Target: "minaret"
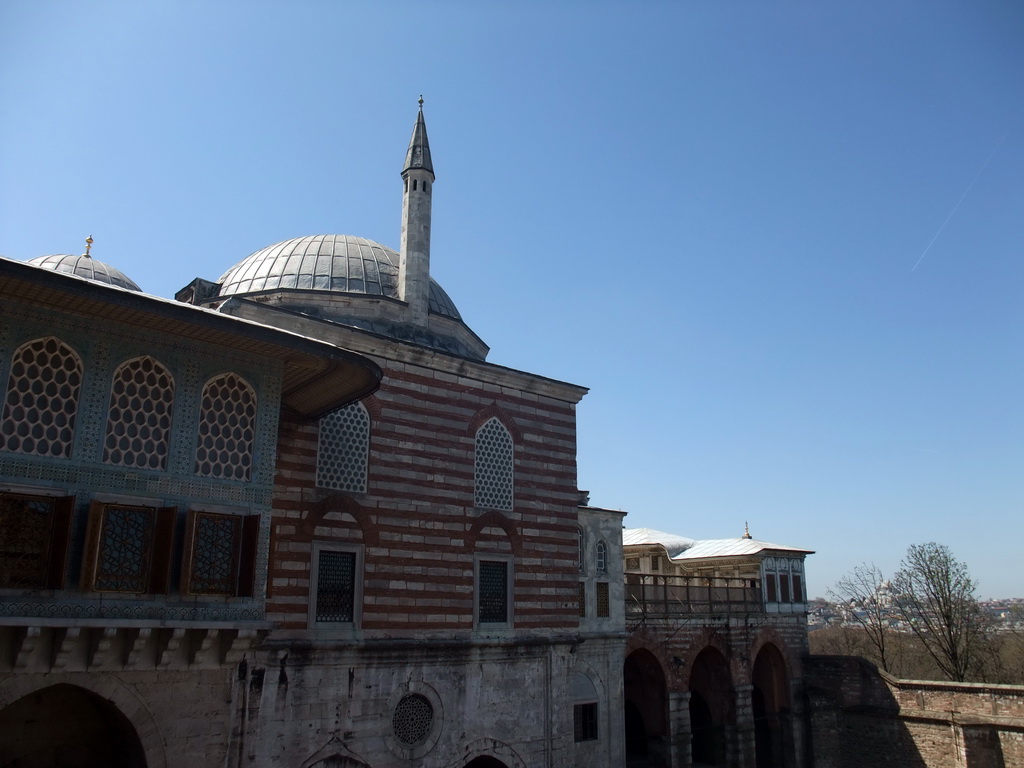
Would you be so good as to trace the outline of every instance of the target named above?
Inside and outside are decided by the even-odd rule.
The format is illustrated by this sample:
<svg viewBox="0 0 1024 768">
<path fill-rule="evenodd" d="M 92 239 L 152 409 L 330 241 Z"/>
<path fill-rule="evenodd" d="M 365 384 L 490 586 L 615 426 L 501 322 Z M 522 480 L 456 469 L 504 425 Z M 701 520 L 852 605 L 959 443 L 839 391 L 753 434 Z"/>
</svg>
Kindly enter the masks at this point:
<svg viewBox="0 0 1024 768">
<path fill-rule="evenodd" d="M 426 327 L 428 323 L 429 269 L 431 214 L 431 199 L 434 176 L 423 113 L 422 95 L 419 100 L 419 111 L 410 142 L 402 174 L 404 186 L 399 275 L 399 298 L 408 303 L 411 321 L 416 325 Z"/>
</svg>

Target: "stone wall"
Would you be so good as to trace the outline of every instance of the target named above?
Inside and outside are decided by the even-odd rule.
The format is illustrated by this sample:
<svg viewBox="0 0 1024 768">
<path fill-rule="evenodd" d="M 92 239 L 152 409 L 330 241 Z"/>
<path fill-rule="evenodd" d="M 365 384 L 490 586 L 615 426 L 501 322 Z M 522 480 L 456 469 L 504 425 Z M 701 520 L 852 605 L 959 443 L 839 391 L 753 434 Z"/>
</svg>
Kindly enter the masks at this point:
<svg viewBox="0 0 1024 768">
<path fill-rule="evenodd" d="M 1024 686 L 897 680 L 882 673 L 861 658 L 812 656 L 804 663 L 811 721 L 811 742 L 815 768 L 859 768 L 863 766 L 905 766 L 927 768 L 1002 768 L 1024 764 Z"/>
</svg>

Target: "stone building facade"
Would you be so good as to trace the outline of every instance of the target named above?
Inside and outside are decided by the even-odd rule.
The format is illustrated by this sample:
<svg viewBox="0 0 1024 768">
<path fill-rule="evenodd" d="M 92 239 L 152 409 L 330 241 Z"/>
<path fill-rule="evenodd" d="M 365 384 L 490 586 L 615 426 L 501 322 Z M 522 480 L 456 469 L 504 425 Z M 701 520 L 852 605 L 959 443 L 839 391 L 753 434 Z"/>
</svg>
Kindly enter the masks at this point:
<svg viewBox="0 0 1024 768">
<path fill-rule="evenodd" d="M 625 610 L 629 642 L 624 668 L 624 711 L 628 766 L 729 766 L 735 768 L 799 768 L 810 765 L 806 745 L 806 712 L 802 669 L 807 647 L 804 559 L 811 551 L 755 540 L 748 534 L 735 539 L 696 540 L 648 529 L 628 529 L 624 532 Z"/>
<path fill-rule="evenodd" d="M 489 363 L 486 349 L 430 274 L 430 221 L 434 171 L 421 108 L 406 157 L 400 253 L 358 236 L 322 235 L 286 241 L 255 252 L 214 281 L 197 278 L 169 301 L 141 293 L 124 275 L 90 257 L 47 257 L 32 266 L 0 260 L 6 301 L 0 310 L 0 384 L 6 386 L 0 457 L 0 761 L 27 767 L 57 764 L 136 766 L 430 766 L 460 768 L 622 765 L 626 756 L 622 716 L 624 627 L 621 514 L 583 504 L 576 485 L 576 408 L 585 388 Z M 63 740 L 33 723 L 75 722 Z"/>
</svg>

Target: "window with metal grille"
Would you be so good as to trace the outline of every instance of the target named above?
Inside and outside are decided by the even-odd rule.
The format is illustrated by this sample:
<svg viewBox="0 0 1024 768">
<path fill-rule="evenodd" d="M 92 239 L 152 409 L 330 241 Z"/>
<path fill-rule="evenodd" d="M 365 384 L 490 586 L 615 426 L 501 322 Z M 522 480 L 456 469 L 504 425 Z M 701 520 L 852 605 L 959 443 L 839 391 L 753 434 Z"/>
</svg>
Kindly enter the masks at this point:
<svg viewBox="0 0 1024 768">
<path fill-rule="evenodd" d="M 172 507 L 166 508 L 102 503 L 93 501 L 90 506 L 85 555 L 83 559 L 82 582 L 84 588 L 99 591 L 141 593 L 166 593 L 168 586 L 168 575 L 176 509 Z"/>
<path fill-rule="evenodd" d="M 607 557 L 607 546 L 605 542 L 601 541 L 597 543 L 596 552 L 596 568 L 598 573 L 607 573 L 608 568 Z"/>
<path fill-rule="evenodd" d="M 257 404 L 255 392 L 250 385 L 237 375 L 230 373 L 215 377 L 206 383 L 202 395 L 195 466 L 195 473 L 201 476 L 248 481 L 251 475 Z"/>
<path fill-rule="evenodd" d="M 594 741 L 598 739 L 598 728 L 597 703 L 574 704 L 574 742 Z"/>
<path fill-rule="evenodd" d="M 579 602 L 579 617 L 586 617 L 586 582 L 579 582 L 579 594 L 578 598 Z"/>
<path fill-rule="evenodd" d="M 174 393 L 174 380 L 165 367 L 149 356 L 126 361 L 115 371 L 112 382 L 104 451 L 104 463 L 144 469 L 162 470 L 166 468 Z"/>
<path fill-rule="evenodd" d="M 609 584 L 606 582 L 598 582 L 596 585 L 596 613 L 598 617 L 608 617 L 610 613 Z"/>
<path fill-rule="evenodd" d="M 509 430 L 496 418 L 491 418 L 477 431 L 475 447 L 475 502 L 476 506 L 505 510 L 513 510 L 514 446 Z"/>
<path fill-rule="evenodd" d="M 259 532 L 259 516 L 218 513 L 190 510 L 186 529 L 186 549 L 182 593 L 233 596 L 249 596 L 253 594 L 257 536 Z"/>
<path fill-rule="evenodd" d="M 370 429 L 369 413 L 361 403 L 353 403 L 320 419 L 318 444 L 316 486 L 351 492 L 362 493 L 366 491 Z"/>
<path fill-rule="evenodd" d="M 659 572 L 661 564 L 661 557 L 656 555 L 651 557 L 651 572 Z"/>
<path fill-rule="evenodd" d="M 354 621 L 355 600 L 356 552 L 321 549 L 318 552 L 315 579 L 315 623 L 350 623 Z"/>
<path fill-rule="evenodd" d="M 74 497 L 49 497 L 8 493 L 0 493 L 0 588 L 29 589 L 59 589 L 63 587 L 72 514 L 74 509 Z"/>
<path fill-rule="evenodd" d="M 397 704 L 392 714 L 392 726 L 394 735 L 398 742 L 407 747 L 414 747 L 424 743 L 430 734 L 433 723 L 434 715 L 433 708 L 429 700 L 424 696 L 415 693 L 404 696 Z"/>
<path fill-rule="evenodd" d="M 81 360 L 73 350 L 54 336 L 27 342 L 13 353 L 4 406 L 3 417 L 0 423 L 0 450 L 58 458 L 71 457 L 75 423 L 83 376 L 83 366 Z"/>
<path fill-rule="evenodd" d="M 481 560 L 478 565 L 478 623 L 508 623 L 508 563 L 504 561 L 493 561 Z"/>
</svg>

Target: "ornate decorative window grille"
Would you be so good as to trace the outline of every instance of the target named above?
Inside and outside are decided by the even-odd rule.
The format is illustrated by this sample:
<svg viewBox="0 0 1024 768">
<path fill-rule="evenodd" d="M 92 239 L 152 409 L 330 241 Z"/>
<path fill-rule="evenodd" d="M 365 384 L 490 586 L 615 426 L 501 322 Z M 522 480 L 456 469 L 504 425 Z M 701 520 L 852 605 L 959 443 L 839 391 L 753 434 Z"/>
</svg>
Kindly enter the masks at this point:
<svg viewBox="0 0 1024 768">
<path fill-rule="evenodd" d="M 55 337 L 47 337 L 24 344 L 15 351 L 12 357 L 3 415 L 0 425 L 0 450 L 66 459 L 71 455 L 75 423 L 83 376 L 83 365 L 77 354 L 69 347 Z"/>
<path fill-rule="evenodd" d="M 366 408 L 360 403 L 354 403 L 320 419 L 318 448 L 316 486 L 357 493 L 365 493 L 367 482 L 368 458 L 370 434 L 370 418 Z"/>
<path fill-rule="evenodd" d="M 478 623 L 504 623 L 508 621 L 508 581 L 507 562 L 481 560 L 479 564 L 478 573 Z"/>
<path fill-rule="evenodd" d="M 257 404 L 256 396 L 252 387 L 235 373 L 219 375 L 207 382 L 202 395 L 195 466 L 195 473 L 201 476 L 248 481 L 251 475 Z"/>
<path fill-rule="evenodd" d="M 256 548 L 256 540 L 259 530 L 259 516 L 192 511 L 189 516 L 186 538 L 187 547 L 184 592 L 192 594 L 225 595 L 252 595 Z"/>
<path fill-rule="evenodd" d="M 491 418 L 477 431 L 475 450 L 475 502 L 477 506 L 509 511 L 513 509 L 514 447 L 511 435 L 506 427 L 496 418 Z"/>
<path fill-rule="evenodd" d="M 320 550 L 318 556 L 318 562 L 316 578 L 316 595 L 315 622 L 348 623 L 354 622 L 356 554 L 351 552 Z"/>
<path fill-rule="evenodd" d="M 610 613 L 609 584 L 606 582 L 598 582 L 596 585 L 596 613 L 598 617 L 608 617 Z"/>
<path fill-rule="evenodd" d="M 174 380 L 165 367 L 149 356 L 126 361 L 115 371 L 111 386 L 110 404 L 104 448 L 104 462 L 134 468 L 161 470 L 166 469 L 174 392 Z"/>
<path fill-rule="evenodd" d="M 427 698 L 419 694 L 409 694 L 400 699 L 395 707 L 392 718 L 392 727 L 396 740 L 405 747 L 415 747 L 424 743 L 430 735 L 434 716 L 433 707 Z"/>
<path fill-rule="evenodd" d="M 83 569 L 83 586 L 98 591 L 141 593 L 165 593 L 168 586 L 168 572 L 176 508 L 162 508 L 93 502 L 91 506 L 85 559 Z"/>
<path fill-rule="evenodd" d="M 74 497 L 61 498 L 2 493 L 0 497 L 0 588 L 29 589 L 57 589 L 63 586 L 68 539 L 74 504 Z"/>
</svg>

